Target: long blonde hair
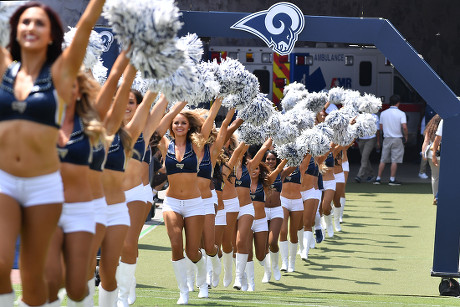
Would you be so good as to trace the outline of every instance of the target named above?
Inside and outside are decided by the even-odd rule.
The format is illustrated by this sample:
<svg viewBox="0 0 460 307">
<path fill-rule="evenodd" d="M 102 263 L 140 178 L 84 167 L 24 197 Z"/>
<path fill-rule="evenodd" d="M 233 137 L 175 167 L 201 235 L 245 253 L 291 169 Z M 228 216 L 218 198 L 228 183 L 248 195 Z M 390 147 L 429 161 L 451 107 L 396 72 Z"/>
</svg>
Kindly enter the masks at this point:
<svg viewBox="0 0 460 307">
<path fill-rule="evenodd" d="M 190 128 L 187 134 L 187 139 L 191 141 L 195 145 L 199 148 L 201 148 L 208 142 L 204 138 L 201 133 L 201 128 L 203 124 L 203 120 L 198 113 L 193 110 L 186 110 L 179 113 L 188 119 Z M 171 122 L 170 129 L 170 133 L 172 137 L 175 137 L 173 132 L 172 127 L 173 122 Z"/>
</svg>

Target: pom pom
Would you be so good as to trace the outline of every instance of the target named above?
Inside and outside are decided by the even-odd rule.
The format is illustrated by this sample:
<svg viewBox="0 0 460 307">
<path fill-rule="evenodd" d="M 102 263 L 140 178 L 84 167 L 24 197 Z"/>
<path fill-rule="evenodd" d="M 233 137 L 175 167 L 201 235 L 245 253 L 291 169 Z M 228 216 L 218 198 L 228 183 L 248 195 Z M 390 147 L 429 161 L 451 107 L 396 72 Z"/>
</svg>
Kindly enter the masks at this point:
<svg viewBox="0 0 460 307">
<path fill-rule="evenodd" d="M 290 90 L 287 95 L 285 95 L 281 101 L 281 105 L 282 105 L 284 111 L 288 111 L 292 109 L 297 106 L 300 102 L 306 98 L 309 94 L 307 90 L 300 91 Z"/>
<path fill-rule="evenodd" d="M 347 105 L 338 110 L 343 114 L 343 116 L 347 118 L 349 122 L 356 117 L 359 113 L 357 109 L 356 109 L 351 105 Z"/>
<path fill-rule="evenodd" d="M 347 94 L 347 90 L 346 90 L 342 87 L 333 87 L 335 88 L 331 88 L 328 93 L 328 100 L 329 102 L 337 105 L 339 104 L 343 104 L 346 99 Z"/>
<path fill-rule="evenodd" d="M 302 109 L 294 108 L 284 114 L 284 118 L 290 123 L 295 126 L 301 131 L 302 131 L 306 129 L 310 129 L 314 127 L 316 115 L 311 111 L 306 109 Z"/>
<path fill-rule="evenodd" d="M 180 13 L 173 0 L 153 0 L 149 1 L 135 0 L 112 0 L 106 2 L 102 16 L 107 19 L 115 34 L 116 38 L 127 52 L 127 56 L 131 62 L 141 73 L 143 78 L 151 78 L 162 79 L 169 76 L 178 69 L 179 65 L 184 62 L 184 52 L 176 46 L 176 39 L 177 32 L 182 26 L 179 20 Z"/>
<path fill-rule="evenodd" d="M 247 123 L 243 123 L 238 129 L 238 136 L 239 140 L 249 145 L 259 145 L 264 143 L 266 138 L 265 132 L 259 127 L 255 127 L 252 125 Z"/>
<path fill-rule="evenodd" d="M 197 81 L 195 85 L 194 89 L 189 98 L 188 102 L 192 105 L 197 105 L 202 102 L 208 102 L 213 100 L 219 93 L 220 89 L 220 85 L 217 81 L 215 75 L 215 70 L 219 68 L 213 67 L 213 63 L 207 62 L 202 62 L 196 66 L 197 72 Z"/>
<path fill-rule="evenodd" d="M 330 147 L 331 140 L 322 129 L 319 129 L 315 128 L 306 130 L 298 137 L 298 142 L 303 145 L 308 153 L 310 153 L 312 157 L 321 156 L 325 154 L 329 151 Z"/>
<path fill-rule="evenodd" d="M 238 112 L 238 117 L 244 121 L 255 126 L 260 126 L 264 124 L 271 115 L 275 112 L 272 102 L 267 98 L 265 94 L 261 93 L 255 97 L 252 102 L 245 106 L 242 110 Z"/>
<path fill-rule="evenodd" d="M 283 96 L 287 96 L 290 91 L 305 91 L 306 89 L 304 84 L 303 83 L 293 82 L 285 86 L 283 92 Z"/>
<path fill-rule="evenodd" d="M 354 108 L 357 112 L 359 110 L 359 106 L 360 102 L 359 102 L 361 95 L 359 91 L 351 90 L 347 90 L 346 93 L 345 101 L 343 102 L 343 106 L 346 107 Z"/>
<path fill-rule="evenodd" d="M 339 110 L 332 110 L 326 117 L 324 123 L 330 127 L 334 130 L 338 130 L 345 129 L 349 124 L 349 119 L 344 113 Z"/>
<path fill-rule="evenodd" d="M 356 130 L 355 125 L 348 125 L 346 129 L 338 130 L 339 131 L 334 131 L 334 134 L 331 140 L 334 144 L 337 144 L 342 146 L 346 146 L 353 142 L 356 137 Z"/>
<path fill-rule="evenodd" d="M 96 31 L 92 30 L 90 34 L 89 41 L 86 50 L 85 56 L 83 61 L 83 65 L 88 69 L 92 69 L 92 67 L 96 65 L 101 60 L 101 56 L 104 50 L 104 46 L 102 38 L 100 34 Z M 63 49 L 69 46 L 73 40 L 76 33 L 77 28 L 69 27 L 69 31 L 64 34 Z"/>
<path fill-rule="evenodd" d="M 273 143 L 274 143 L 279 146 L 285 144 L 289 143 L 294 142 L 299 133 L 298 129 L 293 125 L 285 121 L 281 121 L 279 129 L 276 133 L 272 135 Z"/>
<path fill-rule="evenodd" d="M 377 119 L 374 115 L 366 113 L 367 114 L 361 114 L 356 117 L 355 124 L 351 126 L 355 126 L 356 132 L 356 137 L 366 137 L 373 136 L 376 134 L 377 130 Z"/>
<path fill-rule="evenodd" d="M 0 35 L 0 45 L 1 47 L 5 47 L 9 44 L 10 34 L 10 29 L 9 20 L 10 18 L 16 10 L 23 3 L 10 3 L 6 1 L 0 1 L 0 30 L 1 28 Z"/>
<path fill-rule="evenodd" d="M 328 98 L 326 93 L 320 92 L 312 92 L 314 93 L 310 93 L 307 97 L 307 101 L 305 103 L 305 107 L 315 113 L 315 114 L 320 112 L 324 107 L 326 105 L 327 101 Z"/>
<path fill-rule="evenodd" d="M 381 99 L 371 94 L 364 94 L 366 95 L 360 97 L 358 101 L 359 101 L 359 105 L 358 110 L 363 113 L 376 113 L 380 110 L 382 106 L 382 102 Z"/>
<path fill-rule="evenodd" d="M 334 133 L 333 129 L 332 129 L 327 125 L 325 123 L 321 123 L 317 125 L 312 129 L 315 130 L 319 133 L 323 134 L 330 139 L 331 139 Z"/>
<path fill-rule="evenodd" d="M 198 64 L 201 60 L 202 56 L 204 52 L 203 50 L 203 46 L 202 42 L 196 34 L 197 33 L 188 33 L 187 35 L 180 38 L 177 43 L 177 46 L 179 49 L 184 51 L 186 56 L 187 56 L 192 60 L 194 64 Z"/>
<path fill-rule="evenodd" d="M 90 68 L 92 69 L 90 69 L 94 78 L 98 81 L 99 84 L 103 85 L 105 82 L 107 78 L 108 68 L 106 68 L 103 64 L 102 60 L 98 60 L 95 65 Z"/>
<path fill-rule="evenodd" d="M 280 159 L 286 159 L 288 160 L 286 165 L 289 166 L 299 166 L 303 160 L 304 157 L 306 153 L 306 147 L 296 142 L 292 142 L 286 144 L 275 146 L 275 151 Z"/>
<path fill-rule="evenodd" d="M 138 72 L 137 71 L 136 76 L 131 87 L 136 90 L 140 92 L 144 96 L 149 88 L 151 81 L 153 80 L 147 80 L 143 78 L 142 77 L 140 72 Z"/>
<path fill-rule="evenodd" d="M 278 112 L 274 112 L 267 120 L 266 125 L 263 126 L 264 130 L 265 130 L 267 135 L 270 137 L 277 134 L 280 129 L 281 121 L 281 114 Z"/>
</svg>

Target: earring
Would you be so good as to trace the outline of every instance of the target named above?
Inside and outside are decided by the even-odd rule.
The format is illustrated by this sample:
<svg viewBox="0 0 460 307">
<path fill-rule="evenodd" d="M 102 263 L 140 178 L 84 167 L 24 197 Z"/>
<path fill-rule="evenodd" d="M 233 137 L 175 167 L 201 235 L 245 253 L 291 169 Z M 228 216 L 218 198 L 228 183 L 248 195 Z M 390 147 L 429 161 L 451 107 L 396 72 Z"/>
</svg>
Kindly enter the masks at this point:
<svg viewBox="0 0 460 307">
<path fill-rule="evenodd" d="M 53 41 L 51 41 L 47 44 L 50 45 L 54 44 L 53 43 Z"/>
</svg>

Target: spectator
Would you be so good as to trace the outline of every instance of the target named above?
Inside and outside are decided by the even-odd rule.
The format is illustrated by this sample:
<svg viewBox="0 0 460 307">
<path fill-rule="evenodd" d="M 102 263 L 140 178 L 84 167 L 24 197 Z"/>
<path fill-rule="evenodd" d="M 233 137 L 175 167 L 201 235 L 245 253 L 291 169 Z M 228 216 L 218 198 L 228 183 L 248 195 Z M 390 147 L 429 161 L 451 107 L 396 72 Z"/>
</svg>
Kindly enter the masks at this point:
<svg viewBox="0 0 460 307">
<path fill-rule="evenodd" d="M 360 183 L 365 178 L 367 182 L 371 182 L 373 180 L 374 174 L 369 158 L 372 151 L 375 147 L 377 142 L 377 135 L 379 132 L 379 119 L 377 115 L 373 113 L 377 126 L 377 130 L 376 134 L 359 138 L 357 141 L 361 155 L 361 163 L 360 168 L 356 177 L 355 178 L 355 182 Z"/>
<path fill-rule="evenodd" d="M 406 122 L 406 116 L 404 112 L 398 109 L 400 102 L 400 95 L 394 95 L 390 97 L 390 108 L 382 112 L 380 116 L 380 130 L 383 131 L 383 135 L 384 139 L 382 143 L 382 148 L 381 161 L 379 165 L 378 175 L 373 184 L 381 184 L 381 176 L 385 168 L 386 163 L 391 162 L 391 171 L 389 185 L 395 186 L 402 184 L 398 181 L 395 181 L 398 163 L 403 163 L 404 147 L 404 143 L 408 140 L 408 131 Z M 402 139 L 404 133 L 404 142 Z M 380 146 L 379 141 L 377 146 Z"/>
<path fill-rule="evenodd" d="M 436 113 L 427 103 L 425 107 L 424 115 L 421 122 L 421 129 L 420 129 L 422 137 L 423 143 L 425 142 L 425 134 L 426 126 L 430 121 L 436 114 Z M 422 157 L 420 164 L 419 175 L 418 173 L 419 178 L 423 179 L 427 179 L 428 177 L 426 173 L 426 167 L 428 163 L 427 159 L 423 157 L 423 152 L 421 153 Z"/>
<path fill-rule="evenodd" d="M 439 179 L 440 153 L 440 149 L 442 137 L 443 121 L 444 120 L 441 120 L 436 131 L 436 135 L 434 139 L 433 145 L 431 147 L 432 152 L 432 156 L 430 166 L 433 165 L 433 166 L 438 168 L 438 181 Z M 435 194 L 434 190 L 433 189 L 433 193 L 435 197 L 434 200 L 433 205 L 437 205 L 437 190 Z M 437 189 L 437 184 L 436 187 Z"/>
</svg>

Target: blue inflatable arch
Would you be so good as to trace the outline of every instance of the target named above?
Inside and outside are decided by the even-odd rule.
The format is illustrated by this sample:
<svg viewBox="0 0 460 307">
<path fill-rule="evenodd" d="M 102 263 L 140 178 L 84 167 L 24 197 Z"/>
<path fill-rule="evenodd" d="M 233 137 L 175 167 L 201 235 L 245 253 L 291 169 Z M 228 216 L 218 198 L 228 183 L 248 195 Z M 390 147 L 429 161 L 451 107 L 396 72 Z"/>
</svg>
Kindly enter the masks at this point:
<svg viewBox="0 0 460 307">
<path fill-rule="evenodd" d="M 388 20 L 379 18 L 362 18 L 311 16 L 305 15 L 305 26 L 303 32 L 299 36 L 298 41 L 325 42 L 331 42 L 374 45 L 384 54 L 411 85 L 423 98 L 444 120 L 443 132 L 442 161 L 439 184 L 439 197 L 437 211 L 432 276 L 451 277 L 459 277 L 460 202 L 455 185 L 460 169 L 460 164 L 456 161 L 460 152 L 460 145 L 458 134 L 460 130 L 460 103 L 456 96 L 451 90 L 393 26 Z M 201 37 L 256 38 L 250 33 L 229 28 L 236 22 L 249 15 L 250 13 L 182 11 L 182 22 L 184 22 L 180 35 L 195 33 Z"/>
</svg>

